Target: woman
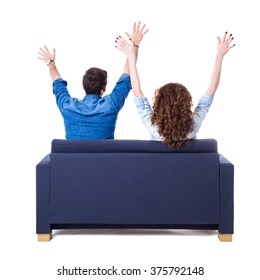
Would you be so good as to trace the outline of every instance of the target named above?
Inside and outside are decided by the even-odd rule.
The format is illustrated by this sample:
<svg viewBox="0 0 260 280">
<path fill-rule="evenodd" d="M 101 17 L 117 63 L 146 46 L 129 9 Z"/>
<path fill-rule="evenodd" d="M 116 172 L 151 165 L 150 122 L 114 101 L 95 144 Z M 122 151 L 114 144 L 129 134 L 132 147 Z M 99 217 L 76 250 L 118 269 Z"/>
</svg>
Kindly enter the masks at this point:
<svg viewBox="0 0 260 280">
<path fill-rule="evenodd" d="M 129 62 L 131 84 L 133 92 L 135 96 L 135 103 L 144 124 L 150 133 L 153 140 L 163 141 L 165 143 L 169 146 L 179 146 L 190 139 L 195 138 L 208 111 L 212 103 L 214 96 L 219 84 L 223 58 L 228 51 L 236 45 L 232 43 L 234 38 L 226 32 L 225 33 L 222 39 L 218 37 L 218 44 L 216 58 L 209 86 L 205 95 L 202 96 L 193 113 L 191 110 L 192 102 L 192 98 L 188 90 L 182 84 L 174 83 L 169 83 L 164 85 L 155 91 L 155 96 L 152 109 L 147 99 L 143 94 L 141 88 L 138 73 L 136 66 L 137 50 L 139 46 L 133 44 L 128 33 L 126 33 L 130 43 L 120 36 L 116 40 L 117 46 L 115 46 L 127 55 Z"/>
</svg>

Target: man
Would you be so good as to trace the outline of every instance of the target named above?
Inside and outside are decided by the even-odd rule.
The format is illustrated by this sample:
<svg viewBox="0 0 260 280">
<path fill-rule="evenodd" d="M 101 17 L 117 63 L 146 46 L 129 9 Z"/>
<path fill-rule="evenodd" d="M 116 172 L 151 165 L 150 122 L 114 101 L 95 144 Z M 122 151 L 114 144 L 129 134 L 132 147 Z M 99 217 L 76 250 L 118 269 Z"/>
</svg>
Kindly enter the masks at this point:
<svg viewBox="0 0 260 280">
<path fill-rule="evenodd" d="M 107 81 L 107 72 L 99 68 L 93 67 L 87 70 L 83 78 L 83 87 L 86 94 L 82 101 L 71 97 L 67 89 L 67 82 L 61 78 L 61 76 L 55 64 L 56 52 L 54 48 L 52 54 L 45 45 L 44 48 L 40 48 L 39 54 L 38 58 L 46 63 L 53 83 L 53 92 L 56 98 L 57 105 L 63 117 L 64 121 L 66 135 L 66 139 L 114 139 L 114 134 L 118 113 L 122 108 L 127 97 L 131 89 L 130 74 L 129 70 L 128 59 L 125 64 L 124 72 L 119 79 L 111 93 L 103 97 L 106 89 Z M 128 34 L 137 50 L 138 51 L 139 45 L 143 37 L 148 31 L 148 29 L 145 30 L 145 25 L 141 26 L 140 21 L 138 24 L 134 23 L 132 33 L 132 37 Z"/>
</svg>

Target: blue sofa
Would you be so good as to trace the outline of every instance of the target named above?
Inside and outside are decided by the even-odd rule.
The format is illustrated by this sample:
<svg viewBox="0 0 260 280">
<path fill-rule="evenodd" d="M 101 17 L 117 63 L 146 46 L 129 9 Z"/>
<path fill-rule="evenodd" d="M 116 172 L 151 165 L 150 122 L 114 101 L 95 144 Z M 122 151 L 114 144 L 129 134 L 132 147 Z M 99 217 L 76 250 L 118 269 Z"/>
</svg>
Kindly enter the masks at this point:
<svg viewBox="0 0 260 280">
<path fill-rule="evenodd" d="M 186 144 L 177 149 L 169 148 L 161 142 L 142 140 L 62 140 L 54 139 L 52 143 L 51 152 L 42 159 L 36 166 L 36 205 L 37 211 L 36 231 L 39 241 L 50 241 L 52 230 L 57 229 L 111 228 L 184 229 L 201 229 L 218 231 L 220 241 L 232 241 L 234 208 L 233 201 L 234 175 L 234 167 L 232 163 L 218 153 L 216 140 L 210 139 L 191 140 Z"/>
</svg>

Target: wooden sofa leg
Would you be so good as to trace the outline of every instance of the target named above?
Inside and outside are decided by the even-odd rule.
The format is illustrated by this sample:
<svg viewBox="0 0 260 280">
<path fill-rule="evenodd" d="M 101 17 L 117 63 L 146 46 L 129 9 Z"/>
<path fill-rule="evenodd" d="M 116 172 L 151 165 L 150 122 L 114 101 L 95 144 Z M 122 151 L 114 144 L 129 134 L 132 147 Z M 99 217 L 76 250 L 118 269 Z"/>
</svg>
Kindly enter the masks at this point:
<svg viewBox="0 0 260 280">
<path fill-rule="evenodd" d="M 51 240 L 52 236 L 52 234 L 50 233 L 46 234 L 38 234 L 38 241 L 41 242 L 49 242 Z"/>
<path fill-rule="evenodd" d="M 218 236 L 219 240 L 223 242 L 232 242 L 232 234 L 220 234 L 219 232 Z"/>
</svg>

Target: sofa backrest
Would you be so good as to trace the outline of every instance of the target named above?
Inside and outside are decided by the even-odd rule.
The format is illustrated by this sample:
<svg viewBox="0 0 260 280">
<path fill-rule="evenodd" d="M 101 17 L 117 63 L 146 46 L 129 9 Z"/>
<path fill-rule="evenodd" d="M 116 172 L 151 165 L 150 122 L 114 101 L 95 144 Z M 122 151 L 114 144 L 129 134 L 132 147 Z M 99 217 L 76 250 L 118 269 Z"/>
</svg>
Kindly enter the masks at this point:
<svg viewBox="0 0 260 280">
<path fill-rule="evenodd" d="M 52 145 L 50 175 L 51 223 L 121 224 L 169 224 L 173 223 L 178 224 L 217 224 L 219 220 L 219 156 L 217 152 L 217 142 L 213 139 L 204 139 L 200 140 L 192 140 L 187 144 L 178 149 L 171 149 L 161 142 L 142 140 L 53 140 Z"/>
<path fill-rule="evenodd" d="M 146 140 L 64 140 L 54 139 L 52 142 L 52 147 L 51 152 L 54 153 L 217 153 L 217 141 L 214 139 L 194 139 L 183 145 L 179 148 L 170 148 L 162 142 Z"/>
<path fill-rule="evenodd" d="M 217 142 L 213 139 L 203 139 L 199 140 L 192 140 L 178 149 L 171 149 L 161 142 L 145 140 L 53 140 L 52 147 L 50 170 L 50 193 L 51 207 L 50 211 L 51 223 L 106 224 L 205 224 L 210 223 L 216 225 L 219 221 L 219 155 L 217 151 Z"/>
</svg>

